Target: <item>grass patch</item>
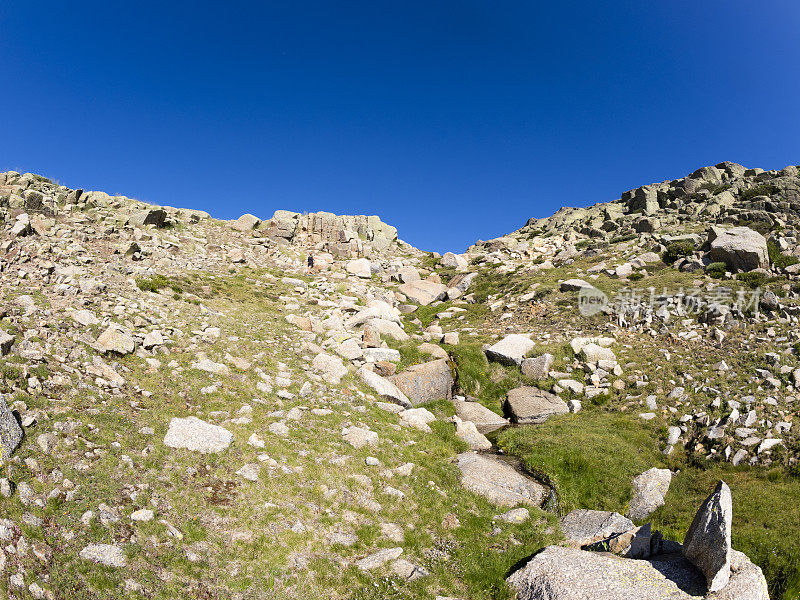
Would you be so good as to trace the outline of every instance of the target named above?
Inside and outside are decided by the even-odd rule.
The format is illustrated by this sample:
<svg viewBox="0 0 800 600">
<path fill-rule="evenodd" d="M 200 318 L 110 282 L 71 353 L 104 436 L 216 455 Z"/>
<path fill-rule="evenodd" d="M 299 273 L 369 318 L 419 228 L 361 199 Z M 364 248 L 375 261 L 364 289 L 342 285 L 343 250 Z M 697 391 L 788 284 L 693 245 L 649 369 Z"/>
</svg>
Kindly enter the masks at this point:
<svg viewBox="0 0 800 600">
<path fill-rule="evenodd" d="M 659 452 L 663 433 L 656 425 L 640 421 L 635 416 L 589 408 L 577 414 L 552 417 L 543 425 L 507 429 L 498 435 L 497 444 L 508 453 L 520 457 L 528 468 L 546 473 L 559 494 L 559 513 L 565 514 L 576 507 L 624 513 L 630 498 L 630 482 L 634 476 L 652 467 L 670 467 L 675 473 L 664 505 L 648 519 L 668 538 L 681 541 L 701 503 L 721 478 L 730 486 L 734 498 L 733 547 L 745 553 L 763 570 L 769 584 L 771 597 L 777 600 L 796 600 L 800 591 L 800 550 L 796 541 L 800 536 L 800 479 L 781 469 L 768 470 L 698 460 L 689 463 L 677 449 L 669 459 Z"/>
<path fill-rule="evenodd" d="M 770 261 L 773 265 L 779 268 L 784 268 L 796 264 L 800 261 L 799 257 L 783 254 L 777 244 L 770 239 L 767 243 L 768 252 Z"/>
<path fill-rule="evenodd" d="M 555 485 L 559 499 L 559 514 L 565 514 L 576 508 L 617 511 L 623 513 L 630 498 L 630 481 L 636 475 L 652 467 L 661 465 L 655 426 L 644 424 L 633 416 L 596 410 L 585 410 L 579 413 L 552 417 L 544 424 L 534 427 L 517 427 L 506 430 L 498 436 L 497 443 L 506 453 L 518 456 L 532 471 L 545 473 Z"/>
</svg>

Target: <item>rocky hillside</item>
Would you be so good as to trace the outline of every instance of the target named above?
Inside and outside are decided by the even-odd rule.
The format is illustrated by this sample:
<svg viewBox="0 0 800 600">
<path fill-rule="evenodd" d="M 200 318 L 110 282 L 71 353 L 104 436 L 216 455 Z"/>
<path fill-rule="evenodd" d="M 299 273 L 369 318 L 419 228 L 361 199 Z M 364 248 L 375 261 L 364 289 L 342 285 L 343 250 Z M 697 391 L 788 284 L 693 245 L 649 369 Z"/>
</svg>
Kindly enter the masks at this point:
<svg viewBox="0 0 800 600">
<path fill-rule="evenodd" d="M 800 365 L 797 224 L 800 184 L 796 167 L 767 172 L 723 162 L 676 181 L 637 188 L 613 203 L 561 211 L 500 239 L 477 243 L 465 255 L 424 253 L 399 240 L 396 229 L 374 217 L 276 211 L 270 220 L 248 215 L 222 222 L 201 211 L 149 205 L 126 197 L 69 189 L 33 174 L 0 173 L 0 518 L 0 586 L 10 598 L 475 598 L 703 598 L 728 599 L 795 598 L 800 588 L 797 411 Z"/>
</svg>

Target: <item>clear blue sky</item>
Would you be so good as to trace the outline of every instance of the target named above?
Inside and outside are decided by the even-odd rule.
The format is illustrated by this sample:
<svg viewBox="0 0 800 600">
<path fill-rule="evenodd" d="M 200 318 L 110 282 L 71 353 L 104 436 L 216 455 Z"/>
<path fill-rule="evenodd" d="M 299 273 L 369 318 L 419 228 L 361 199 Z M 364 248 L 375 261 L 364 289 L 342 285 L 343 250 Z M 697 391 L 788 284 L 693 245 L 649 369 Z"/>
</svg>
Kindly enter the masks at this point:
<svg viewBox="0 0 800 600">
<path fill-rule="evenodd" d="M 378 215 L 398 228 L 402 238 L 423 249 L 463 251 L 470 243 L 516 230 L 531 216 L 547 216 L 563 205 L 586 205 L 617 198 L 628 188 L 685 175 L 698 167 L 727 160 L 770 169 L 800 162 L 800 2 L 793 0 L 755 2 L 737 0 L 599 1 L 317 2 L 150 2 L 4 0 L 0 5 L 0 168 L 39 172 L 70 186 L 123 194 L 154 203 L 203 209 L 222 219 L 248 212 L 267 218 L 277 209 Z"/>
</svg>

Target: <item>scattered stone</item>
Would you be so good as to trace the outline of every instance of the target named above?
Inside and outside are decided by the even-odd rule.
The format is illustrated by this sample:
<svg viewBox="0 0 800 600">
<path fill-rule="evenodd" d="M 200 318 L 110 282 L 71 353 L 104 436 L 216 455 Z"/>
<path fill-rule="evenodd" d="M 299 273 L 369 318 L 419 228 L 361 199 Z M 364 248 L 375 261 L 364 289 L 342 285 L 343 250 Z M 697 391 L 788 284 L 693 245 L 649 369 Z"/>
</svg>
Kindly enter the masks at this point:
<svg viewBox="0 0 800 600">
<path fill-rule="evenodd" d="M 233 439 L 232 433 L 219 426 L 208 423 L 194 416 L 190 416 L 186 418 L 175 418 L 171 419 L 167 433 L 164 439 L 164 445 L 173 448 L 182 448 L 203 453 L 220 453 L 229 447 Z"/>
</svg>

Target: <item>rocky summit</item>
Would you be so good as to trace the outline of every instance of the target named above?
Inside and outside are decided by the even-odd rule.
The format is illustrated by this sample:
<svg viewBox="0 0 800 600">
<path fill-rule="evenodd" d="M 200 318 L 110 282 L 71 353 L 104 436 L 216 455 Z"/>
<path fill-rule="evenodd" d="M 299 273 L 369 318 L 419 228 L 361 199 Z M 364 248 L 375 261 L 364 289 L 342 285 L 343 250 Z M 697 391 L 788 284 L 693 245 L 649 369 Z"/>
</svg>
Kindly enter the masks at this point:
<svg viewBox="0 0 800 600">
<path fill-rule="evenodd" d="M 800 386 L 800 178 L 796 165 L 769 171 L 724 162 L 678 179 L 640 187 L 588 208 L 565 208 L 507 235 L 442 255 L 413 248 L 379 217 L 279 211 L 224 221 L 198 210 L 151 205 L 123 196 L 71 188 L 32 173 L 0 172 L 0 587 L 8 598 L 152 599 L 376 598 L 568 600 L 712 598 L 734 600 L 795 599 L 800 591 L 800 439 L 797 426 Z"/>
</svg>

